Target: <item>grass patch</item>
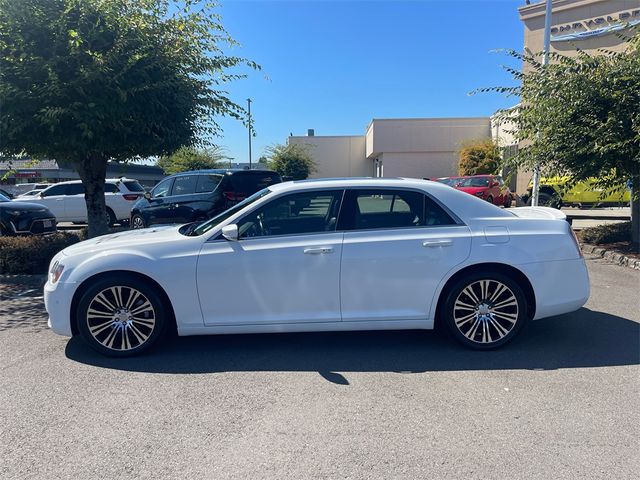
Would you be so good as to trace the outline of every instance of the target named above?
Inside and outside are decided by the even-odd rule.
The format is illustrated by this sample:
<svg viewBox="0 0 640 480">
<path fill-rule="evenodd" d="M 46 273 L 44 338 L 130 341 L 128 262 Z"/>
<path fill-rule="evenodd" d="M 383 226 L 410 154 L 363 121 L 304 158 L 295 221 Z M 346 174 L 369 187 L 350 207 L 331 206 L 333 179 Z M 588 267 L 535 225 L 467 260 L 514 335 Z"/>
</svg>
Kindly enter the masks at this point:
<svg viewBox="0 0 640 480">
<path fill-rule="evenodd" d="M 606 244 L 624 242 L 630 242 L 632 233 L 631 226 L 631 222 L 624 222 L 620 223 L 609 224 L 586 228 L 579 232 L 579 236 L 582 241 L 589 244 L 599 245 Z"/>
</svg>

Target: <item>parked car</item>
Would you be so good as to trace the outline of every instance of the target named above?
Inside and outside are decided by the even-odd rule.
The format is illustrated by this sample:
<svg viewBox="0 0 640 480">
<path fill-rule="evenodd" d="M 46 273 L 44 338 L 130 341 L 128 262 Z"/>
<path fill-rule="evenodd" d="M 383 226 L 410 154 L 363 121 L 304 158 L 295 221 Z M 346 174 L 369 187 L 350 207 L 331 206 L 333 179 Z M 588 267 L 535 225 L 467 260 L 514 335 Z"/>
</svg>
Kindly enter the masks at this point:
<svg viewBox="0 0 640 480">
<path fill-rule="evenodd" d="M 459 177 L 453 186 L 457 189 L 487 201 L 490 203 L 507 208 L 511 206 L 513 200 L 513 196 L 509 189 L 505 184 L 501 176 L 495 175 L 477 175 L 475 176 L 465 176 Z"/>
<path fill-rule="evenodd" d="M 265 170 L 213 169 L 179 173 L 164 179 L 155 186 L 151 192 L 137 202 L 131 211 L 131 219 L 130 224 L 133 229 L 143 228 L 156 224 L 186 223 L 210 218 L 234 205 L 266 187 L 283 181 L 278 173 Z"/>
<path fill-rule="evenodd" d="M 367 179 L 320 180 L 280 183 L 264 189 L 209 220 L 199 223 L 134 230 L 95 238 L 68 247 L 51 260 L 44 296 L 50 327 L 60 335 L 79 335 L 93 348 L 106 355 L 125 356 L 140 353 L 155 343 L 169 327 L 180 335 L 403 329 L 432 329 L 437 322 L 446 325 L 456 339 L 466 346 L 478 349 L 496 348 L 512 340 L 527 322 L 580 309 L 589 297 L 588 272 L 575 237 L 563 212 L 545 207 L 526 207 L 506 210 L 439 183 L 414 179 Z"/>
<path fill-rule="evenodd" d="M 42 191 L 43 190 L 32 190 L 25 193 L 19 195 L 14 198 L 18 199 L 22 199 L 39 196 Z"/>
<path fill-rule="evenodd" d="M 84 196 L 85 190 L 80 180 L 57 183 L 41 191 L 39 195 L 31 197 L 27 201 L 48 207 L 54 214 L 58 222 L 66 222 L 87 223 L 87 210 Z M 117 222 L 128 221 L 132 205 L 137 200 L 144 194 L 144 189 L 137 180 L 125 178 L 107 179 L 105 185 L 105 196 L 107 221 L 110 226 Z M 15 198 L 13 202 L 23 202 L 24 198 Z"/>
<path fill-rule="evenodd" d="M 48 209 L 40 205 L 31 203 L 19 203 L 13 202 L 6 196 L 0 194 L 0 236 L 7 235 L 25 235 L 50 233 L 56 231 L 56 219 L 52 212 Z"/>
<path fill-rule="evenodd" d="M 564 205 L 567 206 L 620 206 L 630 204 L 631 194 L 630 188 L 619 190 L 606 191 L 595 184 L 595 179 L 589 179 L 578 182 L 570 186 L 570 177 L 542 177 L 540 180 L 539 199 L 539 205 L 560 208 Z M 527 204 L 531 204 L 531 194 L 533 185 L 530 181 L 526 194 L 522 195 L 522 200 Z"/>
<path fill-rule="evenodd" d="M 11 190 L 12 196 L 16 197 L 25 193 L 32 190 L 43 190 L 53 184 L 47 183 L 21 183 L 23 184 L 18 184 L 10 186 L 7 186 L 7 190 Z"/>
<path fill-rule="evenodd" d="M 450 186 L 454 186 L 460 181 L 462 177 L 440 177 L 438 178 L 434 178 L 431 180 Z"/>
</svg>

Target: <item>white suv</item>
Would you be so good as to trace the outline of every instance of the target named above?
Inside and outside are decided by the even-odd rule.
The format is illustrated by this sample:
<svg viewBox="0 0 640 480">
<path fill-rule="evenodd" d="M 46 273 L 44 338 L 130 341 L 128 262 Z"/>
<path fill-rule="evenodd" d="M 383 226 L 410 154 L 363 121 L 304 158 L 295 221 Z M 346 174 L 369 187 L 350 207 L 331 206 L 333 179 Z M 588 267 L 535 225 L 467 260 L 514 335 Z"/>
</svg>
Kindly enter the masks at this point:
<svg viewBox="0 0 640 480">
<path fill-rule="evenodd" d="M 43 205 L 52 211 L 58 222 L 68 222 L 87 223 L 87 212 L 84 194 L 84 185 L 78 180 L 58 183 L 50 186 L 42 191 L 39 195 L 32 196 L 27 199 L 22 198 L 14 199 L 14 202 L 26 201 Z M 132 206 L 134 202 L 144 195 L 145 190 L 137 180 L 122 178 L 116 179 L 107 179 L 105 185 L 105 198 L 107 210 L 108 222 L 110 226 L 117 222 L 129 219 Z"/>
</svg>

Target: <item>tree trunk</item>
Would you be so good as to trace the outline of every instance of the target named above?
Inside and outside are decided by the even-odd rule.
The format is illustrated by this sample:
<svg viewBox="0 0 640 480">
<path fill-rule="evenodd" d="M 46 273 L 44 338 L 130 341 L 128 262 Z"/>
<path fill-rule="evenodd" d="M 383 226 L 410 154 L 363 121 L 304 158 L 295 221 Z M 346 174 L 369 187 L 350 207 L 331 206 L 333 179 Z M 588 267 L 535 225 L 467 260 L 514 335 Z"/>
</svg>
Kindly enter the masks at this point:
<svg viewBox="0 0 640 480">
<path fill-rule="evenodd" d="M 636 252 L 640 252 L 640 175 L 632 177 L 631 206 L 632 236 L 632 249 Z"/>
<path fill-rule="evenodd" d="M 88 234 L 89 238 L 95 237 L 104 234 L 108 232 L 108 226 L 105 199 L 105 184 L 107 160 L 99 156 L 91 156 L 78 164 L 78 172 L 85 190 L 85 200 L 87 208 L 88 220 Z"/>
</svg>

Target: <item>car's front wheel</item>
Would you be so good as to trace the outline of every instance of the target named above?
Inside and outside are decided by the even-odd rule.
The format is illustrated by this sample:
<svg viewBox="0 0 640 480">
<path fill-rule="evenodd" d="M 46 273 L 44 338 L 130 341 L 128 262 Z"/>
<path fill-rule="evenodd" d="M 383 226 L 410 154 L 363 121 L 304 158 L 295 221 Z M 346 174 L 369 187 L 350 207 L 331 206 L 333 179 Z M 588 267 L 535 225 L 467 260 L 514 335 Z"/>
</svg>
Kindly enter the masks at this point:
<svg viewBox="0 0 640 480">
<path fill-rule="evenodd" d="M 123 357 L 137 354 L 151 347 L 164 333 L 166 322 L 162 300 L 155 289 L 142 281 L 135 281 L 121 275 L 114 275 L 98 281 L 86 290 L 79 301 L 76 318 L 80 336 L 93 348 L 104 355 Z"/>
<path fill-rule="evenodd" d="M 134 214 L 131 219 L 130 224 L 130 228 L 134 229 L 138 229 L 145 228 L 145 224 L 144 220 L 141 215 L 137 214 Z"/>
<path fill-rule="evenodd" d="M 522 289 L 513 279 L 503 274 L 487 272 L 477 272 L 459 279 L 448 291 L 444 306 L 444 320 L 455 339 L 467 347 L 478 349 L 489 349 L 501 346 L 513 339 L 527 322 L 528 318 L 526 299 Z"/>
</svg>

